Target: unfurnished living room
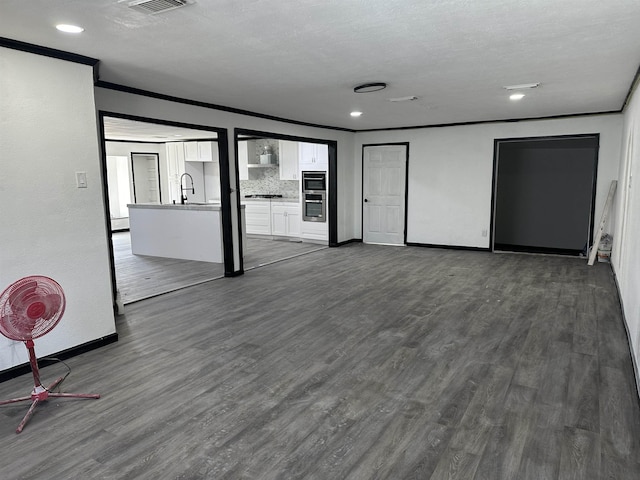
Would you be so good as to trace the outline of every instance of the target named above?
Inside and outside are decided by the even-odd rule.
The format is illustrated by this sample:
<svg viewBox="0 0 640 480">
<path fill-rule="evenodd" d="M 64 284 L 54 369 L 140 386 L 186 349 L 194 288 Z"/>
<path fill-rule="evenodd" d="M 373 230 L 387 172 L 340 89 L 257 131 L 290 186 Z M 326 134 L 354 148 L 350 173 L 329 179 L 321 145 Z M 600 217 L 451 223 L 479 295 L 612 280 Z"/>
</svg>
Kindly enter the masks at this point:
<svg viewBox="0 0 640 480">
<path fill-rule="evenodd" d="M 94 478 L 99 479 L 640 479 L 640 199 L 632 177 L 640 177 L 640 4 L 634 0 L 595 1 L 332 1 L 102 0 L 93 2 L 4 0 L 0 6 L 0 368 L 0 479 Z"/>
</svg>

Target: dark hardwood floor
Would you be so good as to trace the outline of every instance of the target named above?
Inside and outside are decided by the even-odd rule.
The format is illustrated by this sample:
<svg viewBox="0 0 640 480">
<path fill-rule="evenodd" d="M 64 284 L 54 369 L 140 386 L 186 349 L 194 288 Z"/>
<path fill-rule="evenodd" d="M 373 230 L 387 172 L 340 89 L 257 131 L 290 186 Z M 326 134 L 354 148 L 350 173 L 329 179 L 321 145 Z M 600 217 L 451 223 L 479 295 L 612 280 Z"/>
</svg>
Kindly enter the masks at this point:
<svg viewBox="0 0 640 480">
<path fill-rule="evenodd" d="M 22 434 L 13 433 L 28 405 L 0 406 L 0 462 L 3 479 L 85 478 L 90 479 L 493 479 L 640 479 L 640 408 L 611 268 L 601 263 L 589 268 L 584 259 L 354 244 L 339 248 L 325 249 L 249 271 L 243 276 L 203 284 L 128 305 L 116 322 L 121 341 L 66 361 L 73 369 L 62 391 L 100 392 L 100 400 L 51 400 L 38 409 Z M 32 388 L 29 374 L 0 384 L 0 399 L 24 394 Z M 53 378 L 65 368 L 57 364 L 41 370 L 43 378 Z"/>
<path fill-rule="evenodd" d="M 117 284 L 123 304 L 127 304 L 179 289 L 224 277 L 224 265 L 215 263 L 166 258 L 132 254 L 130 234 L 128 231 L 112 233 Z M 249 237 L 247 241 L 247 247 L 244 253 L 244 269 L 249 270 L 267 264 L 311 252 L 325 247 L 316 244 Z"/>
</svg>

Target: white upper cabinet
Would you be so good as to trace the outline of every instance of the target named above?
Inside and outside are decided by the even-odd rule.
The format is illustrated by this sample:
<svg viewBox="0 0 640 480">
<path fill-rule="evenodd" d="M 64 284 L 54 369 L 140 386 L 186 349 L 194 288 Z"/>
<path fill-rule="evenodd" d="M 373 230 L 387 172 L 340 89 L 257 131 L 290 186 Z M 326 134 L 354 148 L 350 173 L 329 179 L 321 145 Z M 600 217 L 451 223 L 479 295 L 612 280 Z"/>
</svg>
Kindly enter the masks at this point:
<svg viewBox="0 0 640 480">
<path fill-rule="evenodd" d="M 206 162 L 218 162 L 219 160 L 218 146 L 217 142 L 205 141 L 207 142 L 197 142 L 198 146 L 198 153 L 199 161 Z"/>
<path fill-rule="evenodd" d="M 248 180 L 248 141 L 238 141 L 237 145 L 238 145 L 238 167 L 239 171 L 238 174 L 240 180 Z"/>
<path fill-rule="evenodd" d="M 205 141 L 191 141 L 189 142 L 184 142 L 184 153 L 185 161 L 190 162 L 218 162 L 219 158 L 217 142 Z"/>
<path fill-rule="evenodd" d="M 304 143 L 302 142 L 298 144 L 299 146 L 299 162 L 300 164 L 299 171 L 327 171 L 328 163 L 328 146 L 322 144 Z"/>
<path fill-rule="evenodd" d="M 193 162 L 198 161 L 198 142 L 192 141 L 194 142 L 184 142 L 183 145 L 184 153 L 184 157 L 185 161 L 189 162 Z"/>
<path fill-rule="evenodd" d="M 299 180 L 299 163 L 298 159 L 299 157 L 298 142 L 279 140 L 279 158 L 280 180 Z"/>
</svg>

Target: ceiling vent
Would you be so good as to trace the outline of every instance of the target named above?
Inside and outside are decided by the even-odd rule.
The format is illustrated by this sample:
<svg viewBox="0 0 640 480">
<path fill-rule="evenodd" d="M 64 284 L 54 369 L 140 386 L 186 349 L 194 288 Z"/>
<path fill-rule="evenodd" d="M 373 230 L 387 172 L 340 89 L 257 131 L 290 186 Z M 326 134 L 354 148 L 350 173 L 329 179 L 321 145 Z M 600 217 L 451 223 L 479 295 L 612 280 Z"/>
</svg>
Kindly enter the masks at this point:
<svg viewBox="0 0 640 480">
<path fill-rule="evenodd" d="M 126 2 L 129 7 L 140 12 L 151 14 L 156 14 L 165 12 L 186 6 L 195 3 L 194 0 L 125 0 L 121 0 L 120 4 Z"/>
</svg>

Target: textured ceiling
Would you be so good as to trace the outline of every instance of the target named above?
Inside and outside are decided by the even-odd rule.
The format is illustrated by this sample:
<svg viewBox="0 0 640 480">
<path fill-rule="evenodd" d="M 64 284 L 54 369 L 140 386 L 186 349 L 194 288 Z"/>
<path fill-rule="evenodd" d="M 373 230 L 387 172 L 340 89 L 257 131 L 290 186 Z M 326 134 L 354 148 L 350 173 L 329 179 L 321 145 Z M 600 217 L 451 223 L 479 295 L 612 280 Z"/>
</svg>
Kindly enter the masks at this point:
<svg viewBox="0 0 640 480">
<path fill-rule="evenodd" d="M 197 0 L 194 5 L 155 15 L 141 13 L 116 0 L 1 0 L 0 5 L 0 36 L 100 59 L 100 80 L 183 98 L 315 124 L 355 129 L 383 128 L 551 116 L 620 110 L 640 63 L 640 0 Z M 510 102 L 503 86 L 535 82 L 542 84 L 519 102 Z M 374 81 L 388 82 L 388 89 L 370 94 L 354 94 L 353 86 Z M 79 36 L 60 33 L 53 28 L 56 23 L 76 23 L 87 29 Z M 388 98 L 418 95 L 416 102 L 391 103 Z M 356 120 L 348 115 L 353 109 L 365 112 Z"/>
<path fill-rule="evenodd" d="M 166 125 L 151 123 L 134 121 L 126 119 L 110 117 L 103 117 L 105 140 L 114 140 L 161 143 L 190 140 L 199 139 L 213 139 L 218 137 L 216 132 L 201 130 L 196 130 Z"/>
</svg>

